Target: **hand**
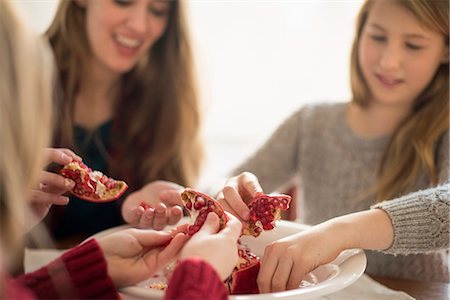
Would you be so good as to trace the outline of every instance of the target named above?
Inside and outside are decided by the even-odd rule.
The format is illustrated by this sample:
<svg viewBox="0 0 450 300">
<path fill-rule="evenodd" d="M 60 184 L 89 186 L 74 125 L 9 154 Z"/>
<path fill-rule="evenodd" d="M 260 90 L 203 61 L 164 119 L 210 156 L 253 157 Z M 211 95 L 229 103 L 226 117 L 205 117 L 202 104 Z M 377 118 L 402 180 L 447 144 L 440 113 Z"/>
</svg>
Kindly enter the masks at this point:
<svg viewBox="0 0 450 300">
<path fill-rule="evenodd" d="M 332 227 L 325 223 L 323 223 L 297 234 L 276 241 L 266 247 L 263 257 L 261 261 L 261 266 L 257 280 L 260 293 L 264 293 L 275 292 L 298 288 L 303 278 L 310 272 L 319 266 L 330 262 L 338 256 L 344 248 L 340 233 L 336 233 Z"/>
<path fill-rule="evenodd" d="M 261 263 L 261 267 L 258 277 L 258 285 L 261 293 L 274 292 L 297 288 L 305 275 L 321 265 L 331 262 L 345 249 L 357 248 L 375 250 L 385 250 L 392 246 L 394 239 L 394 229 L 390 218 L 386 212 L 381 209 L 374 209 L 367 211 L 363 211 L 334 218 L 294 235 L 279 240 L 266 247 Z"/>
<path fill-rule="evenodd" d="M 178 231 L 166 232 L 160 232 L 151 230 L 128 229 L 113 233 L 98 240 L 99 245 L 103 252 L 108 267 L 108 274 L 118 288 L 135 284 L 149 278 L 176 257 L 182 247 L 188 239 L 186 235 Z"/>
<path fill-rule="evenodd" d="M 155 181 L 148 184 L 141 189 L 131 194 L 126 198 L 122 207 L 122 216 L 126 222 L 138 228 L 152 228 L 156 230 L 161 230 L 167 225 L 172 225 L 177 223 L 183 215 L 181 206 L 183 205 L 180 196 L 181 193 L 184 189 L 184 187 L 174 183 L 166 181 Z M 146 207 L 142 206 L 141 203 L 145 203 Z"/>
<path fill-rule="evenodd" d="M 249 172 L 243 172 L 237 176 L 230 178 L 225 185 L 221 193 L 217 197 L 219 202 L 225 210 L 231 213 L 243 222 L 248 221 L 249 215 L 249 210 L 248 205 L 251 200 L 260 193 L 264 193 L 256 176 Z"/>
<path fill-rule="evenodd" d="M 70 190 L 75 186 L 75 182 L 58 174 L 47 171 L 41 171 L 39 177 L 39 182 L 38 186 L 31 190 L 31 194 L 30 201 L 32 209 L 39 221 L 44 218 L 53 204 L 58 205 L 67 205 L 69 198 L 61 195 Z M 61 165 L 65 165 L 73 161 L 81 161 L 80 157 L 70 150 L 61 148 L 58 149 L 54 148 L 46 148 L 44 151 L 44 161 L 46 165 L 53 163 Z"/>
<path fill-rule="evenodd" d="M 219 228 L 219 217 L 213 213 L 209 213 L 205 222 L 199 231 L 187 242 L 180 255 L 180 259 L 183 259 L 191 257 L 199 257 L 209 263 L 218 273 L 222 280 L 225 280 L 231 273 L 238 261 L 238 256 L 237 241 L 240 235 L 242 226 L 240 222 L 235 217 L 230 214 L 228 214 L 229 219 L 226 225 L 222 230 L 218 232 Z"/>
</svg>

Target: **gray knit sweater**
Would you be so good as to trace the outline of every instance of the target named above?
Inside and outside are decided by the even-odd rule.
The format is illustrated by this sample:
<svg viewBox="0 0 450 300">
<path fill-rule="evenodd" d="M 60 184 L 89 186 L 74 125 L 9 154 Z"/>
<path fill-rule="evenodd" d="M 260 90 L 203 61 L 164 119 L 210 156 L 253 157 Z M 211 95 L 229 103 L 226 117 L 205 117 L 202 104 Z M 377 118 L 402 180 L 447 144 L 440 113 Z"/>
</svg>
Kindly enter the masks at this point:
<svg viewBox="0 0 450 300">
<path fill-rule="evenodd" d="M 232 173 L 237 174 L 243 171 L 249 171 L 256 174 L 265 192 L 274 191 L 294 177 L 298 178 L 300 195 L 297 204 L 297 214 L 300 223 L 317 224 L 334 217 L 358 211 L 369 209 L 375 202 L 375 196 L 367 193 L 376 181 L 378 167 L 383 151 L 389 140 L 389 136 L 373 139 L 364 139 L 358 136 L 348 127 L 345 118 L 347 104 L 342 103 L 305 106 L 286 120 L 257 152 Z M 379 206 L 386 210 L 392 219 L 395 227 L 395 243 L 385 253 L 401 254 L 433 251 L 439 246 L 448 247 L 448 201 L 444 200 L 442 189 L 437 192 L 419 192 L 418 199 L 412 198 L 395 204 L 384 203 Z M 368 259 L 367 274 L 428 281 L 449 282 L 448 250 L 436 251 L 424 254 L 399 255 L 395 256 L 373 251 L 366 251 Z M 445 134 L 438 143 L 436 151 L 436 159 L 440 183 L 449 182 L 449 134 Z M 425 174 L 406 192 L 414 192 L 428 187 L 428 180 Z"/>
</svg>

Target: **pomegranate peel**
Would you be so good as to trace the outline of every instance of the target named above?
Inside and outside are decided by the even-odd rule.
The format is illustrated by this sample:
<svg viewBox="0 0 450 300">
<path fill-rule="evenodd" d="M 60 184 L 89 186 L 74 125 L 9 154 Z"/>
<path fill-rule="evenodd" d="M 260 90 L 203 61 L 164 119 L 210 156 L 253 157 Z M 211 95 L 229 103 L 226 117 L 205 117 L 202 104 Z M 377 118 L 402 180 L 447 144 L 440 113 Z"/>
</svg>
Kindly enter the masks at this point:
<svg viewBox="0 0 450 300">
<path fill-rule="evenodd" d="M 249 221 L 247 225 L 243 230 L 243 235 L 251 235 L 255 237 L 259 236 L 263 230 L 265 231 L 275 229 L 275 221 L 280 220 L 280 210 L 287 210 L 291 201 L 291 197 L 287 195 L 270 195 L 259 193 L 248 205 L 250 210 L 250 214 Z"/>
<path fill-rule="evenodd" d="M 93 202 L 108 202 L 116 200 L 127 190 L 128 186 L 125 182 L 113 179 L 108 177 L 99 171 L 94 171 L 81 162 L 73 161 L 62 168 L 59 172 L 61 175 L 74 181 L 76 186 L 70 191 L 70 193 L 81 199 Z"/>
<path fill-rule="evenodd" d="M 206 220 L 208 213 L 212 212 L 216 213 L 219 217 L 220 221 L 220 229 L 224 228 L 228 218 L 223 209 L 221 205 L 214 199 L 210 196 L 190 188 L 186 188 L 181 194 L 181 199 L 185 207 L 189 212 L 191 219 L 191 225 L 188 226 L 187 230 L 187 234 L 191 236 L 200 230 L 201 226 L 203 225 Z"/>
<path fill-rule="evenodd" d="M 249 248 L 238 240 L 238 252 L 239 260 L 232 273 L 225 282 L 228 288 L 230 294 L 258 294 L 259 292 L 257 281 L 257 277 L 259 272 L 260 266 L 260 258 L 251 252 Z"/>
</svg>

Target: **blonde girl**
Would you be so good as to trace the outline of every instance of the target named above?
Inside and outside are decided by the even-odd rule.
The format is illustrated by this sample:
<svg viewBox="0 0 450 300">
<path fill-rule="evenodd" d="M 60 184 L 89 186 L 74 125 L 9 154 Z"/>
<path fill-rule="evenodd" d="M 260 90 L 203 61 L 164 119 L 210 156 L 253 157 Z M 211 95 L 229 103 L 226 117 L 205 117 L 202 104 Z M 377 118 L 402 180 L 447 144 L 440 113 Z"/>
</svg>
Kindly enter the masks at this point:
<svg viewBox="0 0 450 300">
<path fill-rule="evenodd" d="M 236 170 L 236 174 L 248 171 L 232 179 L 224 189 L 223 205 L 246 221 L 249 211 L 238 192 L 243 187 L 253 194 L 261 190 L 261 185 L 267 191 L 273 191 L 297 174 L 300 194 L 297 205 L 297 214 L 299 221 L 310 224 L 317 224 L 337 216 L 368 209 L 372 205 L 383 200 L 391 199 L 449 181 L 449 54 L 448 50 L 449 30 L 448 1 L 408 0 L 368 0 L 363 5 L 357 19 L 356 34 L 351 56 L 351 84 L 353 95 L 351 102 L 305 106 L 282 124 L 264 146 L 252 157 Z M 367 273 L 374 275 L 429 281 L 449 281 L 448 256 L 440 252 L 396 257 L 377 252 L 367 252 L 368 260 Z M 281 241 L 266 249 L 270 254 L 263 260 L 260 278 L 262 291 L 286 289 L 299 283 L 300 274 L 294 272 L 289 276 L 291 270 L 299 270 L 301 252 L 294 250 L 299 240 L 293 238 L 286 242 Z M 412 215 L 401 222 L 401 237 L 408 237 L 422 225 L 414 215 L 417 207 L 392 206 L 388 210 L 392 217 Z M 395 241 L 395 253 L 407 253 L 415 239 Z M 431 219 L 425 227 L 442 228 L 435 225 Z M 399 249 L 397 243 L 403 243 Z"/>
</svg>

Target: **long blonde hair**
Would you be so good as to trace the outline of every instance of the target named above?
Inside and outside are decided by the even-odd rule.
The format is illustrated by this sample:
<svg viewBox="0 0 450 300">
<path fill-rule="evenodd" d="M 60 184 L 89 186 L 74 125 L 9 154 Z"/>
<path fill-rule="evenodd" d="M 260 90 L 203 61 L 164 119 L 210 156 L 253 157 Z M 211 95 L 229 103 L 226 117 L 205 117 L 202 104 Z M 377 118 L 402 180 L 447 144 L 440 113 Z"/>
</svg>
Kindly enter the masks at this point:
<svg viewBox="0 0 450 300">
<path fill-rule="evenodd" d="M 388 199 L 399 196 L 424 172 L 429 176 L 431 186 L 438 184 L 435 150 L 438 142 L 449 129 L 449 63 L 443 63 L 439 67 L 434 77 L 427 87 L 415 101 L 413 111 L 394 132 L 386 149 L 379 167 L 379 178 L 375 188 L 377 201 Z M 410 0 L 395 0 L 395 2 L 407 9 L 426 27 L 442 34 L 444 38 L 443 43 L 447 44 L 449 39 L 449 10 L 448 1 Z M 353 44 L 351 56 L 351 86 L 353 94 L 353 102 L 362 106 L 368 105 L 370 91 L 363 77 L 358 60 L 358 46 L 363 28 L 366 22 L 373 0 L 369 0 L 364 3 L 357 19 L 356 36 Z"/>
<path fill-rule="evenodd" d="M 12 245 L 16 245 L 25 232 L 32 216 L 27 200 L 30 196 L 27 192 L 36 182 L 38 172 L 42 167 L 41 150 L 49 145 L 51 132 L 51 102 L 53 78 L 53 63 L 49 47 L 26 27 L 21 18 L 9 1 L 1 0 L 0 5 L 0 117 L 0 223 L 1 239 L 4 255 L 12 254 Z"/>
<path fill-rule="evenodd" d="M 170 2 L 169 20 L 165 33 L 153 46 L 146 57 L 132 70 L 122 76 L 117 106 L 114 115 L 114 122 L 111 137 L 112 148 L 110 152 L 109 171 L 113 176 L 127 180 L 132 190 L 139 188 L 144 184 L 155 179 L 161 179 L 173 181 L 183 185 L 195 185 L 199 175 L 203 154 L 200 131 L 201 121 L 200 105 L 194 75 L 194 66 L 184 13 L 182 1 L 175 0 Z M 69 147 L 73 146 L 73 119 L 74 105 L 82 73 L 81 68 L 91 55 L 85 29 L 85 8 L 81 7 L 73 0 L 61 0 L 56 15 L 47 33 L 55 54 L 64 94 L 60 106 L 59 132 L 56 137 L 55 145 Z"/>
</svg>

